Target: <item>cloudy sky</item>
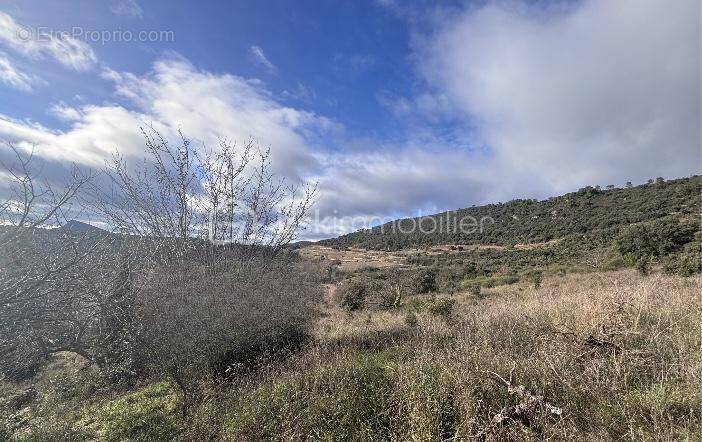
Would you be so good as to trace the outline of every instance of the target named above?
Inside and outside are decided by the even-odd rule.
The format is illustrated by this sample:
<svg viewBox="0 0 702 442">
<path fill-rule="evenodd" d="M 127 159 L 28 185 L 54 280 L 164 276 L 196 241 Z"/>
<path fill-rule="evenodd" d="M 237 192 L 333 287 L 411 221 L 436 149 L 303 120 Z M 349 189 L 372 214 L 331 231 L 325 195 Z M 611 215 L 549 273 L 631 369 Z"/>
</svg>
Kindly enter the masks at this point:
<svg viewBox="0 0 702 442">
<path fill-rule="evenodd" d="M 150 123 L 169 134 L 179 129 L 204 144 L 213 145 L 222 137 L 241 142 L 253 138 L 272 149 L 275 171 L 293 182 L 319 182 L 316 216 L 321 222 L 305 233 L 310 239 L 328 236 L 353 227 L 336 219 L 410 216 L 516 198 L 543 198 L 590 185 L 640 183 L 652 177 L 674 178 L 701 173 L 700 0 L 632 0 L 408 2 L 398 0 L 186 2 L 129 0 L 60 2 L 27 0 L 5 0 L 0 6 L 0 139 L 23 148 L 32 146 L 58 176 L 70 162 L 97 169 L 117 149 L 133 160 L 144 155 L 139 127 Z"/>
</svg>

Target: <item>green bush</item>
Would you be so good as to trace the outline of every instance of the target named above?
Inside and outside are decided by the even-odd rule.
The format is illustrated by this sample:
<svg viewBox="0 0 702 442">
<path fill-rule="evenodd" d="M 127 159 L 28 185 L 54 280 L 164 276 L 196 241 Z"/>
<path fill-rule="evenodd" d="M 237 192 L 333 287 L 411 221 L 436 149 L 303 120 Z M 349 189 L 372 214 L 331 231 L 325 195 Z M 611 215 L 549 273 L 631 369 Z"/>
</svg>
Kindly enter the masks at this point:
<svg viewBox="0 0 702 442">
<path fill-rule="evenodd" d="M 341 306 L 348 311 L 355 311 L 363 309 L 366 303 L 366 299 L 368 295 L 368 291 L 367 282 L 362 279 L 353 279 L 343 283 L 340 289 Z"/>
<path fill-rule="evenodd" d="M 415 297 L 409 299 L 404 305 L 404 309 L 409 312 L 414 313 L 419 313 L 424 312 L 427 308 L 428 304 L 427 300 L 420 297 Z"/>
<path fill-rule="evenodd" d="M 623 257 L 617 257 L 609 260 L 604 263 L 602 267 L 602 270 L 609 271 L 621 269 L 621 268 L 626 267 L 626 265 Z"/>
<path fill-rule="evenodd" d="M 644 255 L 639 258 L 636 262 L 636 268 L 639 274 L 645 276 L 649 274 L 650 268 L 650 259 L 648 256 Z"/>
<path fill-rule="evenodd" d="M 438 316 L 446 318 L 450 316 L 453 310 L 455 303 L 455 299 L 446 298 L 442 298 L 434 301 L 428 306 L 428 312 L 434 316 Z"/>
<path fill-rule="evenodd" d="M 407 325 L 411 327 L 413 327 L 417 326 L 418 322 L 416 314 L 413 312 L 408 312 L 405 316 L 404 320 Z"/>
<path fill-rule="evenodd" d="M 481 295 L 481 288 L 480 284 L 473 283 L 468 285 L 468 290 L 471 295 L 475 297 L 480 297 Z"/>
<path fill-rule="evenodd" d="M 539 270 L 535 270 L 530 273 L 530 275 L 529 275 L 535 289 L 539 289 L 541 286 L 543 279 L 543 272 Z"/>
<path fill-rule="evenodd" d="M 632 226 L 624 230 L 617 240 L 619 250 L 623 255 L 632 254 L 638 259 L 646 256 L 661 257 L 679 251 L 686 244 L 692 241 L 699 230 L 699 223 L 692 223 L 673 218 L 669 218 L 649 223 Z"/>
<path fill-rule="evenodd" d="M 482 276 L 477 278 L 464 280 L 461 285 L 465 288 L 469 287 L 476 284 L 486 288 L 490 288 L 503 285 L 510 285 L 516 283 L 521 279 L 515 275 L 502 275 L 504 276 L 488 277 Z"/>
<path fill-rule="evenodd" d="M 439 289 L 438 288 L 436 278 L 436 274 L 433 270 L 429 269 L 421 269 L 417 274 L 415 278 L 415 291 L 417 294 L 421 294 L 435 292 Z"/>
<path fill-rule="evenodd" d="M 636 264 L 637 259 L 635 254 L 630 252 L 629 252 L 622 254 L 623 263 L 624 261 L 624 266 L 630 268 L 634 268 Z"/>
<path fill-rule="evenodd" d="M 702 254 L 698 247 L 691 247 L 678 254 L 667 257 L 663 264 L 663 268 L 665 273 L 673 275 L 677 275 L 687 277 L 702 273 Z"/>
</svg>

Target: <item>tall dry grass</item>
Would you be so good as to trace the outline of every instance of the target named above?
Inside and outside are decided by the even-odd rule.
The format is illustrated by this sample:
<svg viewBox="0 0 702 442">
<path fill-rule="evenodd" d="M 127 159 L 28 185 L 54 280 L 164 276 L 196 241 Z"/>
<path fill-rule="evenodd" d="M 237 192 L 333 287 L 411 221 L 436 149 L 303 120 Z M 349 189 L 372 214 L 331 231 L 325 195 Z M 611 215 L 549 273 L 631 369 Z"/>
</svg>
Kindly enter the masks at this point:
<svg viewBox="0 0 702 442">
<path fill-rule="evenodd" d="M 419 312 L 417 326 L 405 325 L 402 312 L 365 312 L 352 315 L 330 306 L 317 329 L 318 343 L 289 367 L 276 367 L 244 388 L 242 399 L 232 404 L 224 426 L 227 437 L 287 439 L 306 438 L 372 440 L 465 440 L 476 439 L 499 440 L 694 440 L 702 437 L 702 298 L 699 278 L 684 279 L 655 275 L 643 278 L 630 271 L 573 275 L 549 278 L 538 291 L 524 286 L 492 288 L 477 302 L 467 294 L 455 295 L 458 302 L 450 319 Z M 492 418 L 505 407 L 521 402 L 486 372 L 491 371 L 506 377 L 512 372 L 514 385 L 521 385 L 564 411 L 559 417 L 537 405 L 524 420 L 508 420 L 500 426 L 491 426 Z"/>
<path fill-rule="evenodd" d="M 227 384 L 210 385 L 210 394 L 185 419 L 178 414 L 164 415 L 145 427 L 143 422 L 159 404 L 179 400 L 176 390 L 159 385 L 128 396 L 90 404 L 70 415 L 58 416 L 76 436 L 104 435 L 109 428 L 117 440 L 172 434 L 183 440 L 539 440 L 701 440 L 702 429 L 702 277 L 684 279 L 654 274 L 644 278 L 631 271 L 546 277 L 539 290 L 522 283 L 483 290 L 479 298 L 469 293 L 454 294 L 456 302 L 451 315 L 431 315 L 432 295 L 406 299 L 402 309 L 346 313 L 328 296 L 310 346 L 284 360 L 262 361 L 259 368 Z M 542 399 L 528 406 L 522 416 L 493 425 L 495 416 L 523 402 L 490 372 L 510 380 L 513 386 L 521 386 Z M 545 402 L 563 410 L 560 416 L 547 411 Z"/>
</svg>

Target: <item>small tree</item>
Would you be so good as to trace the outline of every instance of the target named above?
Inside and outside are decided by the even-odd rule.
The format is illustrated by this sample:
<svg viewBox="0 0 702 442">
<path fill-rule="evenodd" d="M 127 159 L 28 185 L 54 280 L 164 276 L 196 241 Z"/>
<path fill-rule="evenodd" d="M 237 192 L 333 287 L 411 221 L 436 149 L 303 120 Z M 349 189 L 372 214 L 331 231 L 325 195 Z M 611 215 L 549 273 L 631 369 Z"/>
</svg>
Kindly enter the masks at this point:
<svg viewBox="0 0 702 442">
<path fill-rule="evenodd" d="M 240 148 L 224 141 L 214 150 L 196 146 L 180 132 L 175 143 L 152 128 L 142 129 L 145 140 L 146 158 L 135 166 L 117 153 L 104 171 L 110 185 L 92 187 L 93 209 L 129 239 L 130 247 L 139 251 L 138 265 L 134 267 L 135 281 L 140 287 L 135 306 L 138 364 L 159 373 L 165 372 L 180 388 L 187 403 L 197 392 L 195 379 L 204 375 L 226 376 L 241 364 L 247 364 L 263 353 L 289 347 L 305 335 L 304 329 L 311 316 L 310 303 L 316 294 L 295 270 L 298 265 L 286 252 L 285 246 L 295 238 L 312 201 L 315 188 L 291 186 L 270 171 L 270 150 L 261 150 L 251 141 Z M 119 304 L 124 297 L 113 300 Z"/>
<path fill-rule="evenodd" d="M 106 275 L 93 270 L 106 258 L 96 256 L 101 237 L 89 242 L 82 241 L 83 235 L 59 229 L 46 229 L 66 224 L 66 217 L 80 213 L 76 203 L 80 194 L 95 176 L 72 165 L 70 176 L 62 186 L 41 179 L 41 161 L 34 156 L 34 151 L 25 152 L 9 143 L 8 148 L 14 155 L 14 162 L 0 163 L 9 198 L 0 204 L 0 311 L 0 373 L 11 378 L 23 378 L 32 374 L 44 358 L 59 351 L 72 351 L 92 360 L 93 356 L 90 331 L 100 302 L 100 293 L 90 289 L 96 286 L 104 286 Z"/>
<path fill-rule="evenodd" d="M 415 289 L 417 294 L 421 294 L 435 292 L 438 290 L 436 279 L 436 274 L 433 270 L 429 269 L 421 269 L 417 274 L 415 278 Z"/>
</svg>

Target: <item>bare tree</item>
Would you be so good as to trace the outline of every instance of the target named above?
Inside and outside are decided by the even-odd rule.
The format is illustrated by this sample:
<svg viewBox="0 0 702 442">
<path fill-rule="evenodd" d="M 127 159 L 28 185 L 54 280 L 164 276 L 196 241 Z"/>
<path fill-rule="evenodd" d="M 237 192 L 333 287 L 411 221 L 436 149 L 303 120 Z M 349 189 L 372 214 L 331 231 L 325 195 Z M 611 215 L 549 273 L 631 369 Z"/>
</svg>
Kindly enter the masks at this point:
<svg viewBox="0 0 702 442">
<path fill-rule="evenodd" d="M 193 395 L 189 380 L 206 372 L 218 376 L 228 375 L 236 365 L 272 351 L 300 344 L 313 310 L 313 300 L 320 295 L 313 271 L 302 271 L 293 254 L 288 254 L 284 246 L 294 239 L 312 202 L 315 188 L 290 186 L 270 172 L 270 151 L 258 149 L 251 141 L 240 149 L 224 141 L 216 150 L 197 149 L 183 134 L 175 146 L 151 128 L 144 130 L 147 157 L 136 167 L 117 153 L 99 180 L 74 166 L 71 178 L 59 189 L 42 180 L 32 153 L 26 155 L 11 145 L 18 164 L 3 165 L 11 179 L 10 196 L 0 207 L 0 243 L 3 253 L 0 259 L 0 359 L 5 376 L 27 376 L 46 356 L 59 351 L 73 351 L 93 362 L 115 380 L 130 379 L 149 370 L 161 374 L 165 371 L 181 387 L 186 399 Z M 89 206 L 76 206 L 92 212 L 113 228 L 114 233 L 104 232 L 79 234 L 68 229 L 48 229 L 65 223 L 79 198 Z"/>
<path fill-rule="evenodd" d="M 211 248 L 224 244 L 244 250 L 264 250 L 274 254 L 295 238 L 305 215 L 312 204 L 315 188 L 291 186 L 270 171 L 270 149 L 261 150 L 251 141 L 238 150 L 235 146 L 223 140 L 216 150 L 197 149 L 189 139 L 179 132 L 179 142 L 175 146 L 153 128 L 142 129 L 146 142 L 147 158 L 137 167 L 128 163 L 125 158 L 116 155 L 105 171 L 111 183 L 107 189 L 96 188 L 96 210 L 118 231 L 146 238 L 158 238 L 164 246 L 159 251 L 172 257 L 185 255 L 186 249 L 200 243 L 192 240 L 207 241 Z"/>
<path fill-rule="evenodd" d="M 215 149 L 198 148 L 180 132 L 175 145 L 152 128 L 145 128 L 144 132 L 147 157 L 136 166 L 117 154 L 104 171 L 109 180 L 108 186 L 94 186 L 95 209 L 107 222 L 129 238 L 130 247 L 141 257 L 134 281 L 140 288 L 136 302 L 136 321 L 140 326 L 137 357 L 158 373 L 167 373 L 182 390 L 186 405 L 197 390 L 189 380 L 202 375 L 226 376 L 239 364 L 245 364 L 264 353 L 299 343 L 312 311 L 312 299 L 321 295 L 316 284 L 308 280 L 309 271 L 301 272 L 293 256 L 284 252 L 284 246 L 294 239 L 313 199 L 315 188 L 291 186 L 271 172 L 270 150 L 259 149 L 252 141 L 240 147 L 224 141 Z"/>
<path fill-rule="evenodd" d="M 10 143 L 8 148 L 14 156 L 14 162 L 0 163 L 3 175 L 8 177 L 7 198 L 0 206 L 0 317 L 0 369 L 4 375 L 22 376 L 34 369 L 39 361 L 48 354 L 70 348 L 78 353 L 87 354 L 80 343 L 90 307 L 82 291 L 76 289 L 84 275 L 81 266 L 93 250 L 82 246 L 74 235 L 54 232 L 48 229 L 65 223 L 67 214 L 73 212 L 77 197 L 94 176 L 90 173 L 85 173 L 75 166 L 71 166 L 71 175 L 63 186 L 57 187 L 40 178 L 41 171 L 33 151 L 26 153 Z"/>
</svg>

